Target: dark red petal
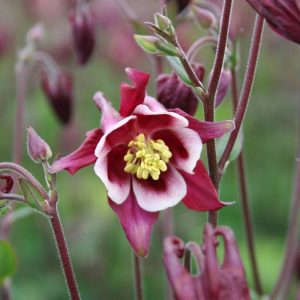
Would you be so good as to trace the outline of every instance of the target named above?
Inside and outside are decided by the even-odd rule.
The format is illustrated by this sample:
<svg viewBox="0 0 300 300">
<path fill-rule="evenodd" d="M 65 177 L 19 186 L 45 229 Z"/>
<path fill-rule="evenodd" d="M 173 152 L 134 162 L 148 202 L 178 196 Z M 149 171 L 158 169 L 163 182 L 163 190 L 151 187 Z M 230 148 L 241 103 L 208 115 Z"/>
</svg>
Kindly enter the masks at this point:
<svg viewBox="0 0 300 300">
<path fill-rule="evenodd" d="M 77 150 L 70 154 L 54 162 L 51 167 L 50 170 L 51 173 L 56 173 L 63 170 L 67 170 L 71 174 L 73 174 L 82 168 L 95 162 L 97 158 L 94 153 L 97 145 L 103 134 L 102 130 L 100 128 L 96 128 L 86 133 L 86 138 Z"/>
<path fill-rule="evenodd" d="M 121 95 L 120 112 L 121 116 L 125 117 L 131 115 L 136 106 L 144 102 L 146 88 L 150 75 L 135 69 L 127 68 L 126 71 L 131 82 L 132 82 L 133 86 L 131 86 L 126 83 L 121 83 Z"/>
<path fill-rule="evenodd" d="M 127 199 L 123 203 L 119 205 L 115 203 L 109 199 L 109 203 L 110 205 L 117 215 L 125 233 L 128 240 L 136 254 L 143 257 L 147 256 L 150 244 L 150 240 L 152 229 L 154 224 L 157 220 L 159 213 L 148 212 L 140 208 L 132 191 L 132 189 Z"/>
<path fill-rule="evenodd" d="M 134 112 L 137 117 L 138 124 L 137 125 L 139 131 L 150 134 L 158 130 L 170 128 L 176 129 L 177 128 L 182 128 L 187 127 L 188 123 L 186 119 L 179 115 L 168 111 L 164 112 L 160 111 L 161 112 L 154 112 L 149 109 L 146 105 L 139 105 Z"/>
<path fill-rule="evenodd" d="M 108 195 L 114 203 L 120 204 L 126 200 L 130 191 L 130 182 L 131 174 L 125 172 L 124 168 L 126 164 L 124 158 L 128 148 L 124 145 L 120 145 L 115 147 L 105 155 L 101 155 L 97 160 L 94 167 L 95 172 L 103 182 L 108 191 Z"/>
<path fill-rule="evenodd" d="M 198 297 L 196 279 L 192 277 L 192 276 L 180 262 L 179 258 L 183 257 L 184 249 L 184 243 L 179 239 L 175 237 L 167 237 L 164 241 L 164 249 L 163 260 L 165 268 L 167 273 L 168 279 L 175 297 L 175 299 L 186 300 L 205 300 Z"/>
<path fill-rule="evenodd" d="M 12 190 L 14 183 L 12 176 L 5 174 L 0 174 L 0 183 L 1 181 L 5 181 L 5 182 L 3 185 L 1 182 L 0 187 L 0 192 L 4 193 L 8 193 Z"/>
<path fill-rule="evenodd" d="M 187 186 L 187 195 L 184 197 L 183 202 L 189 209 L 200 211 L 205 211 L 216 210 L 221 208 L 226 204 L 219 201 L 218 193 L 214 187 L 212 182 L 202 162 L 199 160 L 194 170 L 195 175 L 189 174 L 183 171 L 180 171 L 184 178 L 186 182 Z"/>
<path fill-rule="evenodd" d="M 171 109 L 173 110 L 168 110 L 174 112 L 186 118 L 187 119 L 189 123 L 188 128 L 190 128 L 196 131 L 199 135 L 202 141 L 202 143 L 206 143 L 207 141 L 211 139 L 220 137 L 226 133 L 232 131 L 235 127 L 233 122 L 228 120 L 219 122 L 200 121 L 179 109 Z"/>
</svg>

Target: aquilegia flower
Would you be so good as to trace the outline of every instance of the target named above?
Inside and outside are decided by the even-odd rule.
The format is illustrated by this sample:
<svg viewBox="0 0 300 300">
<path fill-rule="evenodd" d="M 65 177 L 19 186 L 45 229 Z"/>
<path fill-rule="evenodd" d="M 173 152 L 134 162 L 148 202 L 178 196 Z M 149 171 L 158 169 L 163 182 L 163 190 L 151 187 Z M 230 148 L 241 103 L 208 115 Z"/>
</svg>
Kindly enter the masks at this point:
<svg viewBox="0 0 300 300">
<path fill-rule="evenodd" d="M 135 252 L 141 256 L 147 256 L 152 228 L 158 217 L 160 211 L 174 206 L 181 201 L 189 208 L 197 211 L 217 210 L 225 205 L 219 201 L 217 193 L 201 161 L 199 160 L 202 146 L 209 139 L 218 137 L 234 128 L 232 121 L 225 121 L 217 123 L 199 121 L 178 109 L 169 112 L 154 98 L 145 95 L 146 86 L 150 76 L 140 71 L 128 68 L 126 71 L 134 86 L 123 83 L 121 87 L 121 101 L 118 113 L 99 91 L 93 99 L 102 112 L 102 117 L 100 127 L 89 131 L 83 144 L 73 153 L 56 161 L 51 167 L 52 173 L 66 169 L 72 174 L 81 168 L 93 163 L 95 171 L 106 186 L 110 205 L 117 215 L 128 239 Z"/>
<path fill-rule="evenodd" d="M 164 253 L 163 260 L 170 284 L 176 300 L 250 300 L 250 295 L 245 276 L 244 268 L 233 232 L 229 227 L 217 227 L 214 230 L 210 224 L 206 224 L 204 231 L 204 240 L 202 248 L 194 242 L 190 242 L 185 245 L 181 240 L 175 237 L 167 237 L 164 241 Z M 183 256 L 185 251 L 193 252 L 198 270 L 198 275 L 192 275 L 181 263 L 179 259 Z M 224 257 L 222 265 L 218 262 L 217 249 L 218 243 L 216 239 L 219 235 L 224 241 Z"/>
<path fill-rule="evenodd" d="M 254 9 L 267 20 L 268 23 L 274 31 L 286 38 L 297 43 L 300 43 L 300 0 L 247 0 Z"/>
</svg>

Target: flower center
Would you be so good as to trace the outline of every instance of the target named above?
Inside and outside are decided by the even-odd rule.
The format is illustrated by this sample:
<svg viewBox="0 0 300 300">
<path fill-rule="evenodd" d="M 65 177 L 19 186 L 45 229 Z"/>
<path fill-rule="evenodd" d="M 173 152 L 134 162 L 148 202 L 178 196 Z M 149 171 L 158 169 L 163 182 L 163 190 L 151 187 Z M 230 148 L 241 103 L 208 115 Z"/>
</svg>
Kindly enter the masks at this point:
<svg viewBox="0 0 300 300">
<path fill-rule="evenodd" d="M 135 174 L 137 178 L 146 180 L 150 175 L 153 180 L 158 180 L 161 172 L 165 172 L 167 169 L 167 164 L 172 155 L 172 154 L 168 147 L 163 140 L 159 139 L 155 140 L 145 138 L 144 134 L 141 133 L 129 142 L 127 154 L 123 157 L 126 164 L 124 171 L 128 173 Z"/>
</svg>

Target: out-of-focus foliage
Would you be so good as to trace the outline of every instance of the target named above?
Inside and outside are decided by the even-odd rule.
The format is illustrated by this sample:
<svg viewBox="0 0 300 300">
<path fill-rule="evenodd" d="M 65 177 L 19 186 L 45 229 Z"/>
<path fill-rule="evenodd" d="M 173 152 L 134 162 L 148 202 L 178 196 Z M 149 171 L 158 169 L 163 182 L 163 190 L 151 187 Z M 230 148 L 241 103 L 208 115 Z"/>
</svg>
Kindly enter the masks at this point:
<svg viewBox="0 0 300 300">
<path fill-rule="evenodd" d="M 0 0 L 0 27 L 9 32 L 9 43 L 3 55 L 0 51 L 0 161 L 11 161 L 12 136 L 14 122 L 15 102 L 14 64 L 17 49 L 23 46 L 26 31 L 39 20 L 46 23 L 46 38 L 42 46 L 44 50 L 48 50 L 58 61 L 74 74 L 74 117 L 72 123 L 64 128 L 58 123 L 40 89 L 37 75 L 32 76 L 26 104 L 26 125 L 33 126 L 50 145 L 54 156 L 58 153 L 68 153 L 77 147 L 88 129 L 98 127 L 99 115 L 92 102 L 92 96 L 100 89 L 118 107 L 120 82 L 126 79 L 125 66 L 135 67 L 154 74 L 149 59 L 136 45 L 129 27 L 111 1 L 97 0 L 92 2 L 96 9 L 96 23 L 97 38 L 95 52 L 84 68 L 76 66 L 68 20 L 68 12 L 74 1 L 46 0 L 6 1 Z M 300 98 L 300 83 L 298 79 L 300 72 L 300 51 L 295 44 L 286 42 L 266 28 L 257 74 L 245 124 L 244 141 L 252 209 L 255 227 L 257 255 L 265 291 L 270 290 L 277 276 L 283 254 L 294 169 L 298 110 Z M 114 214 L 108 206 L 105 189 L 91 167 L 71 176 L 65 172 L 58 175 L 60 194 L 59 206 L 72 259 L 83 299 L 132 299 L 131 258 L 130 248 Z M 14 247 L 18 260 L 17 268 L 12 285 L 13 299 L 50 300 L 67 299 L 67 292 L 47 219 L 38 214 L 31 214 L 25 218 L 19 219 L 11 227 L 10 242 Z M 223 209 L 220 214 L 220 224 L 226 224 L 234 230 L 246 268 L 247 278 L 252 286 L 244 230 L 241 220 L 241 209 L 234 164 L 230 164 L 221 185 L 221 199 L 225 201 L 237 201 L 234 205 Z M 162 253 L 162 227 L 160 221 L 155 227 L 149 256 L 144 262 L 146 299 L 162 299 L 166 294 L 166 278 L 161 259 Z M 175 234 L 185 241 L 194 240 L 200 243 L 202 229 L 207 217 L 205 213 L 189 212 L 180 205 L 173 210 L 175 225 Z M 236 33 L 241 25 L 245 30 L 241 33 L 241 58 L 238 82 L 242 81 L 250 40 L 250 30 L 254 18 L 246 1 L 236 1 L 232 28 Z M 128 1 L 141 21 L 152 21 L 154 12 L 158 9 L 158 1 L 133 1 Z M 194 23 L 184 22 L 176 28 L 185 51 L 194 39 L 205 33 L 194 27 Z M 217 120 L 231 118 L 230 92 L 217 110 Z M 198 59 L 209 70 L 212 64 L 212 50 L 208 47 L 199 54 Z M 42 170 L 26 156 L 23 164 L 42 180 Z M 154 95 L 155 76 L 152 76 L 148 94 Z M 201 106 L 196 116 L 201 117 Z M 24 130 L 24 156 L 26 146 Z"/>
</svg>

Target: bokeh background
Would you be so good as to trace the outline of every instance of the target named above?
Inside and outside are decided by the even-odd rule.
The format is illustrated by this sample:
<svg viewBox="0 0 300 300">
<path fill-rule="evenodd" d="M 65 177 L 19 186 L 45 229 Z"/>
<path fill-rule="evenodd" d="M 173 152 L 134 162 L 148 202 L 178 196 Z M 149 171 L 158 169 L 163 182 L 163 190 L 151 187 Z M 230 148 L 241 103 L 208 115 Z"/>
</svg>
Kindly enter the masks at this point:
<svg viewBox="0 0 300 300">
<path fill-rule="evenodd" d="M 101 90 L 118 109 L 120 83 L 127 80 L 124 68 L 130 66 L 155 74 L 150 60 L 134 43 L 132 30 L 113 1 L 96 0 L 92 1 L 96 14 L 96 28 L 97 38 L 96 49 L 89 63 L 82 68 L 76 64 L 71 38 L 71 29 L 68 20 L 68 12 L 74 5 L 73 1 L 47 0 L 0 0 L 0 161 L 10 161 L 12 157 L 13 131 L 15 120 L 15 77 L 14 73 L 17 51 L 24 46 L 26 32 L 35 23 L 44 22 L 46 35 L 40 48 L 49 53 L 74 76 L 74 115 L 69 126 L 62 126 L 53 113 L 40 87 L 39 72 L 33 72 L 26 101 L 26 125 L 30 125 L 50 144 L 54 154 L 67 154 L 80 144 L 86 131 L 99 125 L 100 114 L 91 100 L 95 92 Z M 276 35 L 266 26 L 255 82 L 244 128 L 244 143 L 247 165 L 247 171 L 256 240 L 256 247 L 263 286 L 266 292 L 270 291 L 277 277 L 284 253 L 290 202 L 293 184 L 300 96 L 300 48 Z M 65 171 L 58 175 L 60 194 L 59 207 L 75 271 L 83 299 L 133 299 L 131 261 L 131 250 L 117 219 L 107 203 L 105 189 L 91 167 L 87 167 L 72 177 Z M 13 299 L 50 300 L 68 299 L 66 287 L 60 268 L 50 226 L 46 218 L 36 213 L 30 213 L 18 205 L 10 235 L 10 241 L 17 255 L 17 269 L 12 281 Z M 241 214 L 240 200 L 234 163 L 230 163 L 221 185 L 221 199 L 225 201 L 235 201 L 234 205 L 223 209 L 220 213 L 220 224 L 228 225 L 234 230 L 245 265 L 249 284 L 253 287 Z M 144 260 L 145 291 L 148 299 L 164 299 L 166 292 L 166 278 L 162 263 L 162 223 L 160 218 L 153 233 L 151 250 L 148 258 Z M 254 15 L 246 1 L 235 1 L 232 31 L 240 31 L 240 47 L 241 55 L 238 81 L 242 82 L 250 41 Z M 194 240 L 200 243 L 202 239 L 202 230 L 207 218 L 207 214 L 189 211 L 181 204 L 173 209 L 174 221 L 174 233 L 185 241 Z M 152 21 L 153 13 L 159 10 L 159 1 L 127 1 L 140 22 Z M 191 20 L 178 25 L 180 40 L 185 50 L 196 39 L 205 34 Z M 213 49 L 207 48 L 198 55 L 198 60 L 205 65 L 208 75 L 213 62 Z M 230 93 L 217 111 L 217 119 L 231 119 Z M 27 158 L 25 140 L 23 165 L 34 173 L 39 179 L 43 181 L 42 169 Z M 148 91 L 149 95 L 155 95 L 155 78 L 153 74 Z M 203 116 L 199 107 L 198 116 Z M 166 71 L 170 70 L 166 63 Z"/>
</svg>

